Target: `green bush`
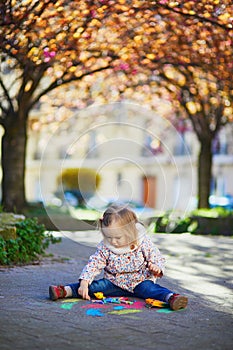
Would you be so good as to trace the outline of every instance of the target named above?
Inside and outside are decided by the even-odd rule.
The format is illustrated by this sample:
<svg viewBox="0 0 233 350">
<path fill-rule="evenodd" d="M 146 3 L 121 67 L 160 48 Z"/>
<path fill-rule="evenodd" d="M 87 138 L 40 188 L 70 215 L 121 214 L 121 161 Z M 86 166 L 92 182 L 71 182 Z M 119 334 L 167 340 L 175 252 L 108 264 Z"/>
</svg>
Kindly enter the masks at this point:
<svg viewBox="0 0 233 350">
<path fill-rule="evenodd" d="M 196 210 L 192 211 L 191 216 L 207 217 L 214 218 L 220 218 L 229 217 L 233 215 L 233 211 L 228 209 L 226 209 L 222 207 L 215 207 L 217 208 L 205 209 L 206 208 L 198 209 L 194 209 Z"/>
<path fill-rule="evenodd" d="M 45 250 L 49 245 L 51 243 L 56 243 L 60 241 L 60 239 L 55 238 L 50 234 L 45 234 L 45 229 L 44 225 L 38 224 L 37 218 L 28 218 L 24 220 L 15 224 L 16 228 L 17 239 L 3 239 L 0 235 L 0 264 L 4 265 L 17 264 L 21 264 L 30 263 L 37 259 L 39 255 L 43 254 Z"/>
<path fill-rule="evenodd" d="M 154 232 L 159 233 L 178 233 L 189 232 L 195 234 L 226 235 L 230 236 L 233 235 L 233 213 L 231 210 L 227 210 L 223 208 L 218 208 L 206 209 L 198 209 L 189 214 L 187 217 L 180 217 L 171 212 L 167 212 L 162 216 L 156 219 L 155 224 Z"/>
<path fill-rule="evenodd" d="M 233 236 L 233 211 L 219 207 L 210 209 L 197 209 L 191 213 L 191 217 L 193 224 L 195 224 L 194 228 L 191 232 L 195 234 L 205 234 L 218 235 Z"/>
<path fill-rule="evenodd" d="M 164 233 L 179 233 L 188 232 L 189 227 L 191 223 L 191 219 L 188 217 L 182 218 L 178 216 L 173 216 L 171 213 L 167 212 L 162 216 L 157 219 L 155 223 L 155 232 L 159 233 L 163 232 Z"/>
</svg>

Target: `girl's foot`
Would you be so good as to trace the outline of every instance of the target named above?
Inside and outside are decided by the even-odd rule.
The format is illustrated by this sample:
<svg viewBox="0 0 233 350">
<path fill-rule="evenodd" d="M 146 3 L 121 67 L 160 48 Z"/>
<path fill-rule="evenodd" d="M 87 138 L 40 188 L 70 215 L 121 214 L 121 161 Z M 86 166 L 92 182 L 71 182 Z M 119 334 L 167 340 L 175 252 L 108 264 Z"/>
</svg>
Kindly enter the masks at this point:
<svg viewBox="0 0 233 350">
<path fill-rule="evenodd" d="M 61 298 L 65 298 L 67 293 L 66 292 L 65 287 L 61 285 L 62 286 L 50 286 L 49 289 L 49 293 L 50 299 L 54 301 Z"/>
<path fill-rule="evenodd" d="M 169 299 L 168 303 L 169 303 L 170 308 L 175 311 L 179 310 L 186 307 L 188 303 L 188 298 L 184 296 L 182 296 L 178 294 L 173 294 Z"/>
</svg>

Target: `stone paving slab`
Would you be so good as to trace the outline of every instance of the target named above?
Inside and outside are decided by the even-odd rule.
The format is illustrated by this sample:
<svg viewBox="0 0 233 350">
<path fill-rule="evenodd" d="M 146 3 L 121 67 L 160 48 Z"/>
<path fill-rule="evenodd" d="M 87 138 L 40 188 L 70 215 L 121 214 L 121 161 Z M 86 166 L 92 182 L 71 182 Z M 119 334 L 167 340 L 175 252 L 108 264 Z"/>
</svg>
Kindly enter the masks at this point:
<svg viewBox="0 0 233 350">
<path fill-rule="evenodd" d="M 97 232 L 62 233 L 62 243 L 51 245 L 47 252 L 53 254 L 53 257 L 43 259 L 42 263 L 38 265 L 0 269 L 0 350 L 23 349 L 81 349 L 92 349 L 131 350 L 136 349 L 155 350 L 230 350 L 233 346 L 233 272 L 232 249 L 233 238 L 227 237 L 214 237 L 166 234 L 152 235 L 153 239 L 167 259 L 166 277 L 161 280 L 161 284 L 175 291 L 186 294 L 189 298 L 189 304 L 187 309 L 176 312 L 145 308 L 142 300 L 133 311 L 125 314 L 115 309 L 116 305 L 108 305 L 104 308 L 98 308 L 102 316 L 91 316 L 87 310 L 93 310 L 93 304 L 88 301 L 80 300 L 73 302 L 66 299 L 65 303 L 61 300 L 53 302 L 48 299 L 48 285 L 53 284 L 62 284 L 74 282 L 78 276 L 100 237 Z"/>
</svg>

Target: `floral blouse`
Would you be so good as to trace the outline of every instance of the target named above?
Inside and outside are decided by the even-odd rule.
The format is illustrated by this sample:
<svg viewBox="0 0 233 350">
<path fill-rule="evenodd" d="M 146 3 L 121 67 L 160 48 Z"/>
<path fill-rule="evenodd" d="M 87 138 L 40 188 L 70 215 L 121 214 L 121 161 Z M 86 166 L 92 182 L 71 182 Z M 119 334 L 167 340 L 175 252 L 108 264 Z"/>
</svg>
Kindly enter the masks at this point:
<svg viewBox="0 0 233 350">
<path fill-rule="evenodd" d="M 148 262 L 151 262 L 157 265 L 162 271 L 164 274 L 164 268 L 165 260 L 158 249 L 154 245 L 149 236 L 145 234 L 138 247 L 125 253 L 118 254 L 114 252 L 102 241 L 98 244 L 96 252 L 92 255 L 91 255 L 87 264 L 82 271 L 79 279 L 87 280 L 90 285 L 94 278 L 104 270 L 104 277 L 116 285 L 123 289 L 133 292 L 134 288 L 141 282 L 145 280 L 151 280 L 155 282 L 156 279 L 147 267 Z"/>
</svg>

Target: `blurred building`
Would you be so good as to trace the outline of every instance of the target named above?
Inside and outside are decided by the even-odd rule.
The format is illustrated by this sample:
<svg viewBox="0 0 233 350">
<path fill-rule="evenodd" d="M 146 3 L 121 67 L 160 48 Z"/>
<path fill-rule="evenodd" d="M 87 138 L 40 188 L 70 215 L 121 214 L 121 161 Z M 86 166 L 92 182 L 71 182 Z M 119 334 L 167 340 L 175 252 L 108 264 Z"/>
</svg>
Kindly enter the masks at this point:
<svg viewBox="0 0 233 350">
<path fill-rule="evenodd" d="M 195 207 L 195 200 L 197 193 L 197 160 L 199 149 L 199 144 L 189 125 L 184 122 L 183 127 L 174 127 L 162 114 L 131 103 L 119 103 L 102 106 L 94 106 L 78 112 L 73 111 L 68 118 L 63 118 L 61 109 L 56 112 L 56 124 L 52 123 L 44 127 L 38 124 L 38 119 L 35 110 L 30 122 L 27 152 L 26 177 L 26 194 L 29 201 L 42 201 L 46 203 L 51 203 L 56 199 L 57 183 L 56 179 L 64 168 L 82 167 L 96 169 L 100 174 L 102 179 L 100 187 L 95 195 L 106 200 L 111 199 L 132 200 L 144 203 L 148 206 L 161 210 L 167 210 L 172 209 L 185 211 Z M 223 195 L 228 193 L 233 195 L 233 182 L 231 178 L 233 171 L 233 126 L 228 125 L 220 132 L 213 145 L 213 170 L 212 193 Z"/>
</svg>

